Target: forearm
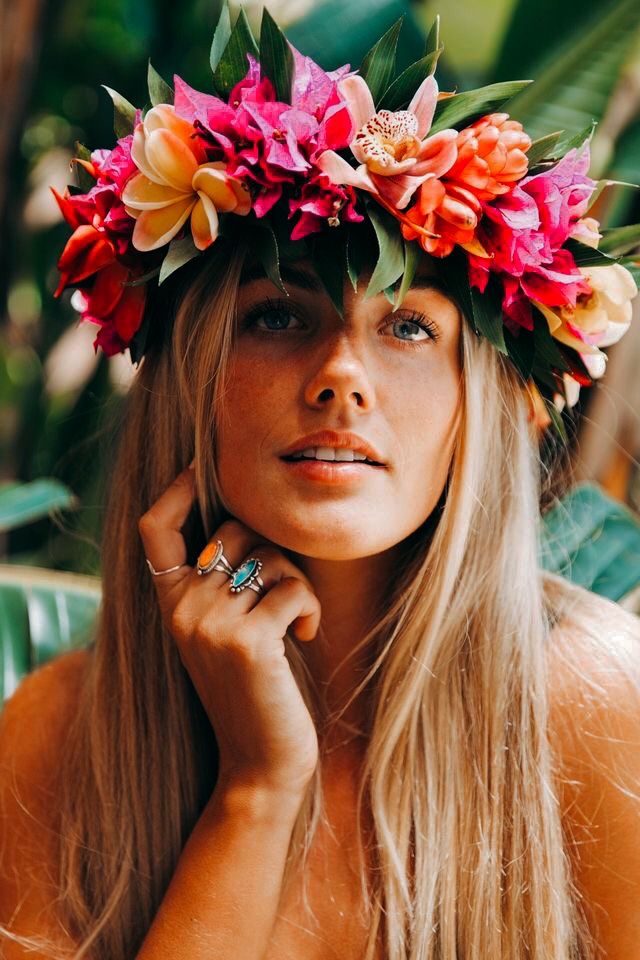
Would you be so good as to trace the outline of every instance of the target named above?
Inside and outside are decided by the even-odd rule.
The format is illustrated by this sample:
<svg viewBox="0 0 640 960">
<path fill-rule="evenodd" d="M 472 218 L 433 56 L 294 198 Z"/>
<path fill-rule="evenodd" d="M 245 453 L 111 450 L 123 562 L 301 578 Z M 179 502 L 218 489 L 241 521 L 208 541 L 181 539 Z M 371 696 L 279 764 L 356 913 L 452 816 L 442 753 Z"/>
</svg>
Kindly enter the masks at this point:
<svg viewBox="0 0 640 960">
<path fill-rule="evenodd" d="M 135 960 L 161 960 L 179 956 L 189 960 L 260 960 L 264 956 L 277 911 L 288 847 L 299 805 L 294 798 L 273 797 L 264 792 L 216 788 L 211 800 L 196 825 L 184 849 L 164 898 Z"/>
</svg>

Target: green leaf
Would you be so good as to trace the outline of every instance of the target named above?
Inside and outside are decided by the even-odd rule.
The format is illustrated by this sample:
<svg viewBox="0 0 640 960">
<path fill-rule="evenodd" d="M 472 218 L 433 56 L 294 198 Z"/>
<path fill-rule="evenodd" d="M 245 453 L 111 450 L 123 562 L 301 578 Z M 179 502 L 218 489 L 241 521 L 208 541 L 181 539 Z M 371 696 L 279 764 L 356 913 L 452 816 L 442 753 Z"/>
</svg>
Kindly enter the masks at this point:
<svg viewBox="0 0 640 960">
<path fill-rule="evenodd" d="M 342 319 L 344 312 L 344 286 L 343 279 L 345 270 L 346 252 L 346 242 L 343 230 L 333 228 L 313 235 L 308 238 L 308 244 L 313 265 L 338 314 Z"/>
<path fill-rule="evenodd" d="M 425 52 L 428 55 L 438 51 L 438 56 L 444 48 L 440 41 L 440 15 L 438 14 L 435 19 L 426 39 Z"/>
<path fill-rule="evenodd" d="M 575 488 L 543 515 L 539 552 L 540 563 L 543 568 L 560 574 L 579 586 L 618 602 L 640 584 L 640 523 L 636 515 L 620 502 L 608 496 L 597 485 L 585 484 Z"/>
<path fill-rule="evenodd" d="M 520 373 L 524 380 L 528 380 L 531 374 L 534 362 L 535 352 L 535 342 L 533 333 L 524 329 L 520 329 L 517 337 L 510 332 L 508 328 L 505 327 L 503 332 L 509 356 Z"/>
<path fill-rule="evenodd" d="M 404 257 L 405 265 L 401 283 L 397 293 L 394 305 L 394 312 L 401 306 L 407 293 L 410 288 L 414 278 L 420 258 L 421 250 L 417 242 L 404 240 Z"/>
<path fill-rule="evenodd" d="M 505 82 L 494 84 L 455 95 L 439 102 L 436 107 L 434 121 L 430 131 L 430 135 L 445 129 L 469 122 L 482 114 L 494 112 L 500 108 L 509 100 L 529 85 L 531 80 Z"/>
<path fill-rule="evenodd" d="M 613 256 L 629 253 L 640 245 L 640 224 L 632 224 L 630 225 L 604 230 L 599 245 L 600 250 Z"/>
<path fill-rule="evenodd" d="M 247 53 L 259 59 L 259 51 L 243 9 L 241 9 L 235 23 L 225 50 L 214 73 L 214 84 L 217 91 L 222 95 L 227 97 L 235 85 L 241 81 L 246 76 L 249 69 Z"/>
<path fill-rule="evenodd" d="M 357 254 L 358 249 L 357 240 L 355 243 L 352 233 L 349 233 L 347 238 L 345 251 L 346 255 L 347 272 L 354 291 L 357 292 L 359 275 L 359 264 Z"/>
<path fill-rule="evenodd" d="M 587 215 L 605 189 L 616 186 L 619 187 L 628 188 L 636 190 L 640 189 L 640 185 L 634 183 L 611 179 L 602 179 L 597 182 L 596 190 L 594 190 L 589 199 L 589 206 L 587 213 Z"/>
<path fill-rule="evenodd" d="M 543 396 L 543 400 L 548 413 L 551 419 L 553 427 L 557 435 L 564 445 L 566 446 L 569 441 L 566 429 L 562 418 L 562 414 L 556 408 L 552 400 Z"/>
<path fill-rule="evenodd" d="M 551 160 L 556 159 L 557 155 L 555 149 L 563 134 L 563 131 L 557 131 L 533 141 L 527 153 L 529 169 L 533 168 L 536 164 L 546 159 Z"/>
<path fill-rule="evenodd" d="M 471 325 L 476 334 L 480 333 L 474 319 L 474 312 L 469 279 L 467 255 L 460 248 L 455 247 L 451 254 L 440 261 L 439 270 L 448 290 L 466 319 Z"/>
<path fill-rule="evenodd" d="M 395 303 L 395 287 L 392 285 L 382 291 L 389 302 L 393 307 Z"/>
<path fill-rule="evenodd" d="M 379 109 L 384 109 L 395 111 L 406 108 L 421 83 L 429 76 L 433 74 L 439 56 L 443 49 L 441 46 L 437 51 L 430 53 L 407 68 L 387 89 L 380 100 Z"/>
<path fill-rule="evenodd" d="M 595 249 L 570 237 L 565 243 L 563 247 L 571 252 L 577 266 L 599 266 L 610 265 L 615 262 L 615 258 L 608 256 L 602 249 Z"/>
<path fill-rule="evenodd" d="M 623 258 L 619 261 L 631 275 L 636 283 L 636 287 L 640 290 L 640 263 L 637 258 Z"/>
<path fill-rule="evenodd" d="M 529 24 L 529 36 L 521 43 L 518 70 L 524 69 L 537 80 L 535 84 L 519 96 L 511 106 L 511 114 L 522 122 L 531 136 L 541 136 L 560 127 L 570 132 L 581 130 L 594 119 L 599 120 L 604 116 L 611 96 L 619 81 L 620 73 L 636 40 L 640 19 L 640 4 L 635 0 L 611 0 L 605 5 L 597 2 L 588 4 L 588 14 L 585 19 L 582 3 L 572 0 L 567 7 L 574 13 L 573 23 L 566 28 L 560 44 L 546 31 L 534 31 Z M 544 16 L 529 2 L 528 16 L 543 24 Z M 536 52 L 534 58 L 527 54 L 532 47 Z"/>
<path fill-rule="evenodd" d="M 504 338 L 504 328 L 502 306 L 502 292 L 493 277 L 491 278 L 484 293 L 480 292 L 476 287 L 470 287 L 472 307 L 475 325 L 481 334 L 486 337 L 493 346 L 506 355 L 508 353 Z"/>
<path fill-rule="evenodd" d="M 80 159 L 91 162 L 91 152 L 88 147 L 87 147 L 78 140 L 75 140 L 75 156 Z"/>
<path fill-rule="evenodd" d="M 575 134 L 571 135 L 564 133 L 559 140 L 556 149 L 556 154 L 559 159 L 564 156 L 572 149 L 578 149 L 582 147 L 591 140 L 597 127 L 597 120 L 592 120 L 588 125 Z"/>
<path fill-rule="evenodd" d="M 131 287 L 139 286 L 147 282 L 151 279 L 159 275 L 161 267 L 156 266 L 144 274 L 132 280 L 126 281 L 122 281 L 122 286 Z"/>
<path fill-rule="evenodd" d="M 403 239 L 397 221 L 389 214 L 373 202 L 369 202 L 367 206 L 369 217 L 375 231 L 379 249 L 378 259 L 365 293 L 365 299 L 372 297 L 395 283 L 403 272 L 405 265 Z"/>
<path fill-rule="evenodd" d="M 85 647 L 94 640 L 96 619 L 101 596 L 100 582 L 98 578 L 15 564 L 1 564 L 0 569 L 0 704 L 10 697 L 29 671 L 66 651 Z"/>
<path fill-rule="evenodd" d="M 200 251 L 195 245 L 191 234 L 189 233 L 184 238 L 171 240 L 168 249 L 161 266 L 158 282 L 158 285 L 162 284 L 168 277 L 185 264 L 200 254 Z"/>
<path fill-rule="evenodd" d="M 289 296 L 280 274 L 280 258 L 277 240 L 272 227 L 264 219 L 254 225 L 250 240 L 250 248 L 262 265 L 266 275 L 276 287 L 280 289 L 285 295 Z"/>
<path fill-rule="evenodd" d="M 225 51 L 231 35 L 231 28 L 229 8 L 227 0 L 223 0 L 219 18 L 215 29 L 210 51 L 210 64 L 211 70 L 214 75 Z"/>
<path fill-rule="evenodd" d="M 391 82 L 395 69 L 397 44 L 404 17 L 400 17 L 396 22 L 378 41 L 366 55 L 359 69 L 359 73 L 366 82 L 376 103 Z"/>
<path fill-rule="evenodd" d="M 50 515 L 55 511 L 73 508 L 78 504 L 74 495 L 65 485 L 54 479 L 43 478 L 27 483 L 5 483 L 0 486 L 0 532 L 5 532 Z"/>
<path fill-rule="evenodd" d="M 165 81 L 152 65 L 149 58 L 148 65 L 148 73 L 147 77 L 149 94 L 150 100 L 153 106 L 160 104 L 168 104 L 173 105 L 174 101 L 174 92 L 171 86 L 165 82 Z"/>
<path fill-rule="evenodd" d="M 111 88 L 103 84 L 102 86 L 107 92 L 111 98 L 114 106 L 114 132 L 117 138 L 119 139 L 133 133 L 135 125 L 136 108 L 121 95 Z"/>
<path fill-rule="evenodd" d="M 95 185 L 96 181 L 81 163 L 74 163 L 73 166 L 77 187 L 83 193 L 89 192 Z M 91 151 L 79 141 L 75 141 L 75 158 L 84 161 L 91 162 Z"/>
<path fill-rule="evenodd" d="M 562 371 L 569 372 L 570 368 L 563 356 L 558 342 L 551 334 L 547 320 L 539 310 L 533 308 L 534 324 L 534 329 L 533 333 L 535 350 L 534 362 L 547 369 L 552 367 Z"/>
<path fill-rule="evenodd" d="M 274 85 L 277 101 L 291 104 L 292 84 L 294 69 L 294 59 L 290 45 L 266 8 L 263 8 L 260 39 L 260 62 L 262 74 L 268 77 Z"/>
</svg>

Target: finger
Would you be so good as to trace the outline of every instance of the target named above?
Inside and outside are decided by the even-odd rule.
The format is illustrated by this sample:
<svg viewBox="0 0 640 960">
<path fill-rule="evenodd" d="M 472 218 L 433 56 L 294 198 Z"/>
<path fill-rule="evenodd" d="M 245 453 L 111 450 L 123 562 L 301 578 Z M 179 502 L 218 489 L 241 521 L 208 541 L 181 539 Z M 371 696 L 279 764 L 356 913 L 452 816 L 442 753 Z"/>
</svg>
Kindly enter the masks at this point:
<svg viewBox="0 0 640 960">
<path fill-rule="evenodd" d="M 279 580 L 260 601 L 256 607 L 247 615 L 247 619 L 257 627 L 268 623 L 271 629 L 279 636 L 284 636 L 291 625 L 295 625 L 296 636 L 301 640 L 311 640 L 316 634 L 320 623 L 321 613 L 320 603 L 317 597 L 298 576 L 288 575 Z"/>
<path fill-rule="evenodd" d="M 146 556 L 156 570 L 162 570 L 187 562 L 187 549 L 181 530 L 191 509 L 196 494 L 194 470 L 190 467 L 180 473 L 169 487 L 139 520 L 139 530 Z M 166 578 L 157 578 L 157 586 Z M 179 575 L 184 575 L 184 571 L 178 571 Z"/>
</svg>

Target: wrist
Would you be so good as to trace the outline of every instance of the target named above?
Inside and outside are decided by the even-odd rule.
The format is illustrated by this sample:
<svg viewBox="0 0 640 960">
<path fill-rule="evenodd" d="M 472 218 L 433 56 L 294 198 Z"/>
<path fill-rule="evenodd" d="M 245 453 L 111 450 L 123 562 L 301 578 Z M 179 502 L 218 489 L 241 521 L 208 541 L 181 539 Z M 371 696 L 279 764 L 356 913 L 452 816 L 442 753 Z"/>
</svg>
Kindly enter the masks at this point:
<svg viewBox="0 0 640 960">
<path fill-rule="evenodd" d="M 244 822 L 268 823 L 273 825 L 283 823 L 292 827 L 304 799 L 305 791 L 300 789 L 278 787 L 259 780 L 236 776 L 232 777 L 220 776 L 208 805 L 228 816 L 240 819 Z"/>
</svg>

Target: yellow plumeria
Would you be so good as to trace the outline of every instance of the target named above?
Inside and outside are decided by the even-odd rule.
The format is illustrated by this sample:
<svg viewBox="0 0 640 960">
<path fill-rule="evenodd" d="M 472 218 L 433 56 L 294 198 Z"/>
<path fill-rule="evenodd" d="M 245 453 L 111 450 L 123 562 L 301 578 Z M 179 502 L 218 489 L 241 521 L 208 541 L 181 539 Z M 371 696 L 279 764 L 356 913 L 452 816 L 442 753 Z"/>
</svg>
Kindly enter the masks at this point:
<svg viewBox="0 0 640 960">
<path fill-rule="evenodd" d="M 140 251 L 152 251 L 172 241 L 190 216 L 190 226 L 195 246 L 202 251 L 214 242 L 218 234 L 218 212 L 231 212 L 245 216 L 251 208 L 251 197 L 239 181 L 227 175 L 224 163 L 206 161 L 204 150 L 195 137 L 193 125 L 177 115 L 172 105 L 161 104 L 152 108 L 134 131 L 131 155 L 140 172 L 132 177 L 125 186 L 122 197 L 127 213 L 136 219 L 132 240 L 133 246 Z"/>
</svg>

